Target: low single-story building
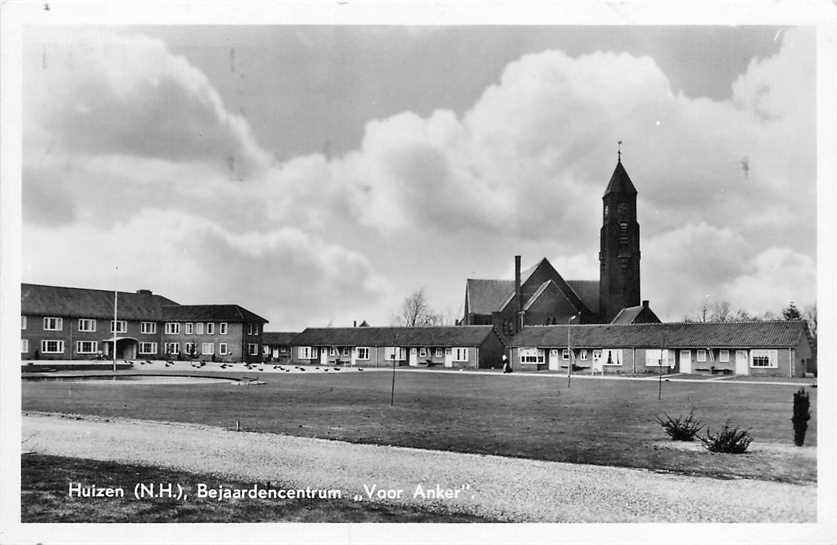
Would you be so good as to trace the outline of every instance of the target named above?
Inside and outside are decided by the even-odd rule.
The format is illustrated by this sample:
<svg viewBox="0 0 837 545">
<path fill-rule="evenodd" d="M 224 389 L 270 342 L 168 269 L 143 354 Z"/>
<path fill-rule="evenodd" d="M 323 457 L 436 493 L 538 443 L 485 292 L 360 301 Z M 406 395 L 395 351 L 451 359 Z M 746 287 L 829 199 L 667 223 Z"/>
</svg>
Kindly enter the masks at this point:
<svg viewBox="0 0 837 545">
<path fill-rule="evenodd" d="M 285 363 L 289 362 L 291 358 L 291 348 L 293 340 L 300 332 L 270 332 L 264 331 L 262 337 L 265 359 L 272 362 Z"/>
<path fill-rule="evenodd" d="M 482 368 L 499 367 L 505 348 L 499 336 L 491 325 L 478 326 L 406 327 L 307 328 L 294 338 L 291 350 L 291 364 L 343 365 L 376 367 L 380 366 L 405 365 L 417 366 L 421 365 L 464 368 Z"/>
<path fill-rule="evenodd" d="M 624 325 L 527 326 L 509 342 L 511 364 L 518 369 L 559 369 L 567 367 L 572 358 L 576 366 L 606 373 L 668 373 L 672 372 L 689 373 L 798 377 L 815 368 L 806 322 L 797 320 L 789 321 L 699 323 L 668 323 Z"/>
</svg>

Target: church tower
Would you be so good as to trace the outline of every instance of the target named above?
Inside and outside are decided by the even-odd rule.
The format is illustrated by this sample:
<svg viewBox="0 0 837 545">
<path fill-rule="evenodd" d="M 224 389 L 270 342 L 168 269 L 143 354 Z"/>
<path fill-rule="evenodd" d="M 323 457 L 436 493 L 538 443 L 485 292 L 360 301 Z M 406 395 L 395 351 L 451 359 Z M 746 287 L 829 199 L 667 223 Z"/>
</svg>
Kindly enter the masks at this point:
<svg viewBox="0 0 837 545">
<path fill-rule="evenodd" d="M 609 323 L 622 308 L 640 305 L 640 238 L 636 210 L 637 191 L 621 162 L 621 148 L 618 162 L 603 196 L 603 225 L 600 232 L 600 252 L 599 313 L 601 322 Z"/>
</svg>

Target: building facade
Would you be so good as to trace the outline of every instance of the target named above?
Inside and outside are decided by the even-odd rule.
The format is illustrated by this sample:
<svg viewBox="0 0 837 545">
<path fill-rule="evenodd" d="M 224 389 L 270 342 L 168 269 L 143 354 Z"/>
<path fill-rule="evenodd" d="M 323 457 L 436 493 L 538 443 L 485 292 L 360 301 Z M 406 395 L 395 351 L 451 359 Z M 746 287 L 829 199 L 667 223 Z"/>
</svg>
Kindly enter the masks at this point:
<svg viewBox="0 0 837 545">
<path fill-rule="evenodd" d="M 298 364 L 338 365 L 380 367 L 396 365 L 415 366 L 431 366 L 453 368 L 482 368 L 499 367 L 505 349 L 501 339 L 492 326 L 452 326 L 448 327 L 367 327 L 345 328 L 308 328 L 295 337 L 291 349 L 291 363 Z"/>
<path fill-rule="evenodd" d="M 281 364 L 290 362 L 291 358 L 291 349 L 294 339 L 300 332 L 263 332 L 263 341 L 264 353 L 266 357 L 266 361 L 276 362 Z"/>
<path fill-rule="evenodd" d="M 808 371 L 816 372 L 806 323 L 802 321 L 773 321 L 767 322 L 681 323 L 623 325 L 596 325 L 527 327 L 510 341 L 511 362 L 519 369 L 566 369 L 571 361 L 577 368 L 589 368 L 600 373 L 632 374 L 655 373 L 719 374 L 788 377 L 802 377 Z"/>
<path fill-rule="evenodd" d="M 24 360 L 77 360 L 112 359 L 115 339 L 116 359 L 129 360 L 136 359 L 189 358 L 222 361 L 259 361 L 262 356 L 262 330 L 266 320 L 237 305 L 182 305 L 148 290 L 133 292 L 118 292 L 116 298 L 116 318 L 114 322 L 114 291 L 30 284 L 22 284 L 21 355 Z"/>
</svg>

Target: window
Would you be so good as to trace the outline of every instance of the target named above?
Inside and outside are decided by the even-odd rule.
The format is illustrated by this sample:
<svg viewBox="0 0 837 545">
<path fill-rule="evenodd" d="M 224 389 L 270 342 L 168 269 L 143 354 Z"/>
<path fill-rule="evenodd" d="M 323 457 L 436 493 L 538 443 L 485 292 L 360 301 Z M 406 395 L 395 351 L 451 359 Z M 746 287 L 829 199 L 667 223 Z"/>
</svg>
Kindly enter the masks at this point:
<svg viewBox="0 0 837 545">
<path fill-rule="evenodd" d="M 204 355 L 213 355 L 214 353 L 214 344 L 212 343 L 202 343 L 201 348 L 201 353 Z"/>
<path fill-rule="evenodd" d="M 750 356 L 751 360 L 750 367 L 776 368 L 778 365 L 778 350 L 752 350 Z"/>
<path fill-rule="evenodd" d="M 196 351 L 195 350 L 195 343 L 191 342 L 185 342 L 184 345 L 184 353 L 188 355 L 194 355 Z"/>
<path fill-rule="evenodd" d="M 588 358 L 588 350 L 586 349 L 581 349 L 579 353 L 579 359 L 582 361 L 586 361 Z"/>
<path fill-rule="evenodd" d="M 141 327 L 140 329 L 142 334 L 152 334 L 156 333 L 156 322 L 141 322 Z"/>
<path fill-rule="evenodd" d="M 670 358 L 668 349 L 645 349 L 645 367 L 654 366 L 658 367 L 662 365 L 664 366 L 673 365 L 673 362 Z"/>
<path fill-rule="evenodd" d="M 331 347 L 329 350 L 329 356 L 333 357 L 337 356 L 337 350 L 335 347 Z"/>
<path fill-rule="evenodd" d="M 622 366 L 622 349 L 603 349 L 602 352 L 603 365 L 613 365 Z"/>
<path fill-rule="evenodd" d="M 229 354 L 228 350 L 228 346 L 227 343 L 219 343 L 219 355 L 220 355 L 224 356 Z"/>
<path fill-rule="evenodd" d="M 188 323 L 188 322 L 184 324 L 184 333 L 187 335 L 192 335 L 194 332 L 194 324 L 192 323 Z"/>
<path fill-rule="evenodd" d="M 166 322 L 165 327 L 165 334 L 180 334 L 180 323 L 176 322 Z"/>
<path fill-rule="evenodd" d="M 535 364 L 540 364 L 544 363 L 544 355 L 543 351 L 536 348 L 520 348 L 519 353 L 520 363 Z"/>
<path fill-rule="evenodd" d="M 280 346 L 278 350 L 278 351 L 280 354 L 284 354 L 288 353 L 288 347 L 286 346 Z"/>
<path fill-rule="evenodd" d="M 41 353 L 64 353 L 64 340 L 41 340 Z"/>
<path fill-rule="evenodd" d="M 27 327 L 27 316 L 23 315 L 21 317 L 21 330 L 25 330 Z"/>
<path fill-rule="evenodd" d="M 27 339 L 21 339 L 21 353 L 28 353 L 29 351 L 29 340 Z"/>
<path fill-rule="evenodd" d="M 195 323 L 194 326 L 194 333 L 197 335 L 203 335 L 204 333 L 204 324 L 202 323 Z"/>
<path fill-rule="evenodd" d="M 96 332 L 96 319 L 78 319 L 78 331 L 83 332 Z"/>
<path fill-rule="evenodd" d="M 730 351 L 728 350 L 720 350 L 719 353 L 719 362 L 726 363 L 730 361 Z"/>
<path fill-rule="evenodd" d="M 299 346 L 298 349 L 298 355 L 299 359 L 312 359 L 315 357 L 313 353 L 312 347 L 308 346 Z"/>
<path fill-rule="evenodd" d="M 139 345 L 139 354 L 157 354 L 157 343 L 153 342 L 140 342 Z"/>
<path fill-rule="evenodd" d="M 418 354 L 420 358 L 425 358 L 428 356 L 428 352 L 427 348 L 419 348 Z"/>
<path fill-rule="evenodd" d="M 453 348 L 453 361 L 458 362 L 464 362 L 468 361 L 468 348 Z"/>
<path fill-rule="evenodd" d="M 219 325 L 219 334 L 222 335 L 227 335 L 228 333 L 228 323 L 222 321 Z"/>
<path fill-rule="evenodd" d="M 570 350 L 568 349 L 563 349 L 561 354 L 562 360 L 569 360 L 570 358 Z"/>
<path fill-rule="evenodd" d="M 43 330 L 48 331 L 59 331 L 63 329 L 63 319 L 58 317 L 43 317 Z"/>
<path fill-rule="evenodd" d="M 115 323 L 112 319 L 110 322 L 110 329 L 111 333 L 127 333 L 127 322 L 123 320 L 117 320 Z"/>
<path fill-rule="evenodd" d="M 95 354 L 98 350 L 98 343 L 95 341 L 77 341 L 76 352 L 80 354 Z"/>
<path fill-rule="evenodd" d="M 206 326 L 206 334 L 210 335 L 214 335 L 215 333 L 215 324 L 213 323 L 207 323 Z"/>
<path fill-rule="evenodd" d="M 258 344 L 252 343 L 248 343 L 248 349 L 249 355 L 253 356 L 258 355 Z"/>
<path fill-rule="evenodd" d="M 360 347 L 356 348 L 356 350 L 357 354 L 356 359 L 361 360 L 368 360 L 369 358 L 369 348 L 367 347 Z"/>
<path fill-rule="evenodd" d="M 179 354 L 180 349 L 179 348 L 179 343 L 174 342 L 174 343 L 170 342 L 169 343 L 165 343 L 165 350 L 166 354 Z"/>
<path fill-rule="evenodd" d="M 434 357 L 438 358 L 442 358 L 444 357 L 443 348 L 439 347 L 435 349 L 434 353 Z"/>
<path fill-rule="evenodd" d="M 697 352 L 696 360 L 699 362 L 706 362 L 707 360 L 707 354 L 705 349 L 698 349 Z"/>
<path fill-rule="evenodd" d="M 350 355 L 350 350 L 348 347 L 344 347 L 341 351 L 341 356 L 344 357 L 349 357 Z"/>
<path fill-rule="evenodd" d="M 259 333 L 259 325 L 257 324 L 248 324 L 248 335 L 258 335 Z"/>
</svg>

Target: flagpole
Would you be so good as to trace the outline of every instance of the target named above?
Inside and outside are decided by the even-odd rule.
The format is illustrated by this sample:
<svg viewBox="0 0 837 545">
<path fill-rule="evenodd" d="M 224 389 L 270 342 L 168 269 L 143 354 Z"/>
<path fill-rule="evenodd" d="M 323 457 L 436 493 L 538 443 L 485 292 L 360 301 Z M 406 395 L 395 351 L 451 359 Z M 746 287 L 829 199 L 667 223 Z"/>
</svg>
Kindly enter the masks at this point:
<svg viewBox="0 0 837 545">
<path fill-rule="evenodd" d="M 114 305 L 113 309 L 114 314 L 113 321 L 113 344 L 112 348 L 113 362 L 113 373 L 116 374 L 117 368 L 116 346 L 117 342 L 117 319 L 118 297 L 118 266 L 115 266 L 115 275 L 114 298 Z"/>
</svg>

